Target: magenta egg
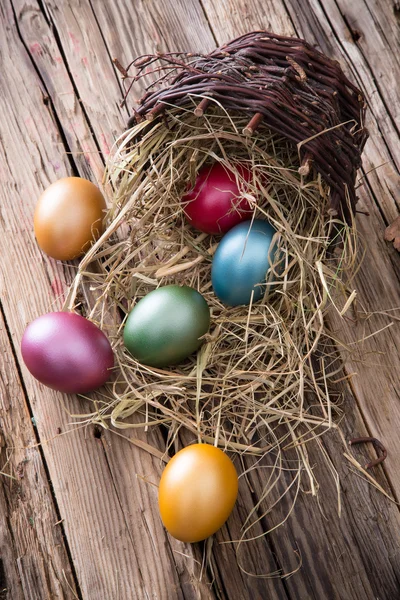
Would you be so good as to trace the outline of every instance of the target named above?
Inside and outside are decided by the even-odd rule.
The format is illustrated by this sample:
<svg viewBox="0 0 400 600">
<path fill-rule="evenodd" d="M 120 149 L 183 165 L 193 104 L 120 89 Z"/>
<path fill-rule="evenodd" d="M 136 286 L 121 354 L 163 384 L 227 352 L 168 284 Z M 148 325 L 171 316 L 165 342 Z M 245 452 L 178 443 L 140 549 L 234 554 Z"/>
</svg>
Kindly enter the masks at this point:
<svg viewBox="0 0 400 600">
<path fill-rule="evenodd" d="M 246 198 L 242 197 L 243 189 L 239 189 L 235 174 L 219 163 L 215 163 L 211 166 L 205 166 L 198 173 L 194 186 L 183 196 L 182 201 L 188 221 L 195 229 L 211 234 L 220 234 L 226 232 L 242 221 L 251 218 L 252 211 Z M 244 186 L 252 181 L 252 172 L 243 165 L 237 164 L 235 167 L 243 180 Z"/>
<path fill-rule="evenodd" d="M 85 393 L 103 385 L 109 379 L 114 363 L 114 355 L 110 344 L 104 333 L 90 321 L 77 314 L 64 312 L 52 312 L 38 318 L 28 325 L 24 333 L 21 344 L 22 357 L 29 371 L 38 381 L 55 390 L 68 393 Z"/>
</svg>

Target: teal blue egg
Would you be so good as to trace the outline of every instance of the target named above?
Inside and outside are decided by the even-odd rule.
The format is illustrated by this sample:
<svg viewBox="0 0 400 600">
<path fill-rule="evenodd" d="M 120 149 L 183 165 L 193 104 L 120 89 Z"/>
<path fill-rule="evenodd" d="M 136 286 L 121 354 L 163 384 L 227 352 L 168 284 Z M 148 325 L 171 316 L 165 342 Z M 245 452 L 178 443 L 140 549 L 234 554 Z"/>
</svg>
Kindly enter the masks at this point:
<svg viewBox="0 0 400 600">
<path fill-rule="evenodd" d="M 268 222 L 260 220 L 242 222 L 234 227 L 223 237 L 216 250 L 212 264 L 212 284 L 214 292 L 219 299 L 225 304 L 232 306 L 246 305 L 250 303 L 253 292 L 253 302 L 260 300 L 265 292 L 265 284 L 267 272 L 270 266 L 269 256 L 272 240 L 276 231 Z"/>
<path fill-rule="evenodd" d="M 201 294 L 189 286 L 169 285 L 154 290 L 142 298 L 134 307 L 129 314 L 125 325 L 123 337 L 125 346 L 138 361 L 148 366 L 163 367 L 173 365 L 183 360 L 198 349 L 202 343 L 202 336 L 208 332 L 210 324 L 210 312 L 207 302 Z"/>
</svg>

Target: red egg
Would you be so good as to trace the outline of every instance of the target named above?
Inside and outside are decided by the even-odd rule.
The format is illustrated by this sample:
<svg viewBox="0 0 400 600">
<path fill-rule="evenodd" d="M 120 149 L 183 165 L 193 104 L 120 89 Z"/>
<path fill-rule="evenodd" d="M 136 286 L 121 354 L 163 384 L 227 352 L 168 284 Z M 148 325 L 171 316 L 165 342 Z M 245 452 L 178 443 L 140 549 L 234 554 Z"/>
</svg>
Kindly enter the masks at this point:
<svg viewBox="0 0 400 600">
<path fill-rule="evenodd" d="M 58 391 L 69 393 L 84 393 L 99 387 L 105 383 L 110 376 L 114 361 L 113 351 L 107 338 L 101 330 L 91 322 L 80 315 L 64 312 L 52 312 L 38 318 L 28 325 L 24 333 L 21 344 L 22 357 L 30 373 L 43 384 Z"/>
<path fill-rule="evenodd" d="M 220 234 L 227 231 L 240 222 L 250 218 L 252 211 L 247 200 L 241 196 L 245 183 L 239 189 L 234 172 L 227 170 L 221 163 L 216 163 L 211 166 L 206 166 L 199 171 L 194 187 L 183 196 L 182 201 L 185 205 L 184 210 L 191 225 L 201 231 L 211 234 Z M 242 165 L 235 165 L 236 168 L 244 182 L 251 182 L 252 174 L 248 168 Z"/>
</svg>

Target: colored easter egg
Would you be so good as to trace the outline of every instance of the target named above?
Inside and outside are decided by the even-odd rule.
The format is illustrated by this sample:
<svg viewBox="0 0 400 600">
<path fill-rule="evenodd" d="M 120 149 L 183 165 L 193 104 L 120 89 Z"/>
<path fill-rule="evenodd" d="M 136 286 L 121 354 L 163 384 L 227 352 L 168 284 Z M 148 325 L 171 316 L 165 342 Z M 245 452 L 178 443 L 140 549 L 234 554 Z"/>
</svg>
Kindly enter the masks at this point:
<svg viewBox="0 0 400 600">
<path fill-rule="evenodd" d="M 51 257 L 61 260 L 71 260 L 84 254 L 103 232 L 103 226 L 102 222 L 106 205 L 103 195 L 95 185 L 88 180 L 77 177 L 67 177 L 59 180 L 48 187 L 41 196 L 36 207 L 34 217 L 34 230 L 37 241 L 42 250 Z"/>
<path fill-rule="evenodd" d="M 52 312 L 39 317 L 29 324 L 24 333 L 21 344 L 22 357 L 30 373 L 43 384 L 58 391 L 70 393 L 84 393 L 101 386 L 107 381 L 111 374 L 111 370 L 114 365 L 114 355 L 110 344 L 104 333 L 92 322 L 77 314 L 64 312 Z"/>
<path fill-rule="evenodd" d="M 246 182 L 252 181 L 252 173 L 248 168 L 242 165 L 235 165 L 235 168 L 239 173 L 244 182 L 239 186 L 234 172 L 229 170 L 219 162 L 206 166 L 199 171 L 194 186 L 182 199 L 186 216 L 190 224 L 195 228 L 210 234 L 218 234 L 226 232 L 238 223 L 251 217 L 252 212 L 247 199 L 242 196 Z"/>
<path fill-rule="evenodd" d="M 266 288 L 262 285 L 266 280 L 266 274 L 270 266 L 269 259 L 270 248 L 275 229 L 267 222 L 259 219 L 252 221 L 245 221 L 232 228 L 221 240 L 214 255 L 212 265 L 212 283 L 215 294 L 222 302 L 230 306 L 244 305 L 249 304 L 253 292 L 253 301 L 261 300 Z"/>
<path fill-rule="evenodd" d="M 203 296 L 193 288 L 187 286 L 169 285 L 154 290 L 141 299 L 130 312 L 125 325 L 123 337 L 126 348 L 140 362 L 149 366 L 162 367 L 175 364 L 183 360 L 198 349 L 202 342 L 201 337 L 208 331 L 210 324 L 210 313 L 208 305 Z"/>
<path fill-rule="evenodd" d="M 217 531 L 225 522 L 233 509 L 238 493 L 238 478 L 236 470 L 231 460 L 222 450 L 207 444 L 193 444 L 180 451 L 169 461 L 162 474 L 159 487 L 159 504 L 160 514 L 164 525 L 171 535 L 182 542 L 195 542 L 205 539 Z"/>
</svg>

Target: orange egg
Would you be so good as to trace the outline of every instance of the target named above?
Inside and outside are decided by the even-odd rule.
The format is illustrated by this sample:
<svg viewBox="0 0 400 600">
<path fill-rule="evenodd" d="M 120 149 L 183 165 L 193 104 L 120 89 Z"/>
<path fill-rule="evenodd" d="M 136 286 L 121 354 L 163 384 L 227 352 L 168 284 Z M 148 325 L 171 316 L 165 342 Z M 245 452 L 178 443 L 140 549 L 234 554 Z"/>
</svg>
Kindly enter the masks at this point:
<svg viewBox="0 0 400 600">
<path fill-rule="evenodd" d="M 58 180 L 48 187 L 41 196 L 36 207 L 34 217 L 34 230 L 37 241 L 42 250 L 51 257 L 61 260 L 70 260 L 80 256 L 85 253 L 93 242 L 99 238 L 103 231 L 103 218 L 106 205 L 103 195 L 97 187 L 89 181 L 78 177 L 69 177 Z"/>
<path fill-rule="evenodd" d="M 177 453 L 170 461 L 163 472 L 159 487 L 159 504 L 160 514 L 164 525 L 172 536 L 183 542 L 195 542 L 205 539 L 217 531 L 225 522 L 233 509 L 238 493 L 238 478 L 236 470 L 230 458 L 221 450 L 213 446 L 205 444 L 195 444 L 187 447 Z"/>
</svg>

